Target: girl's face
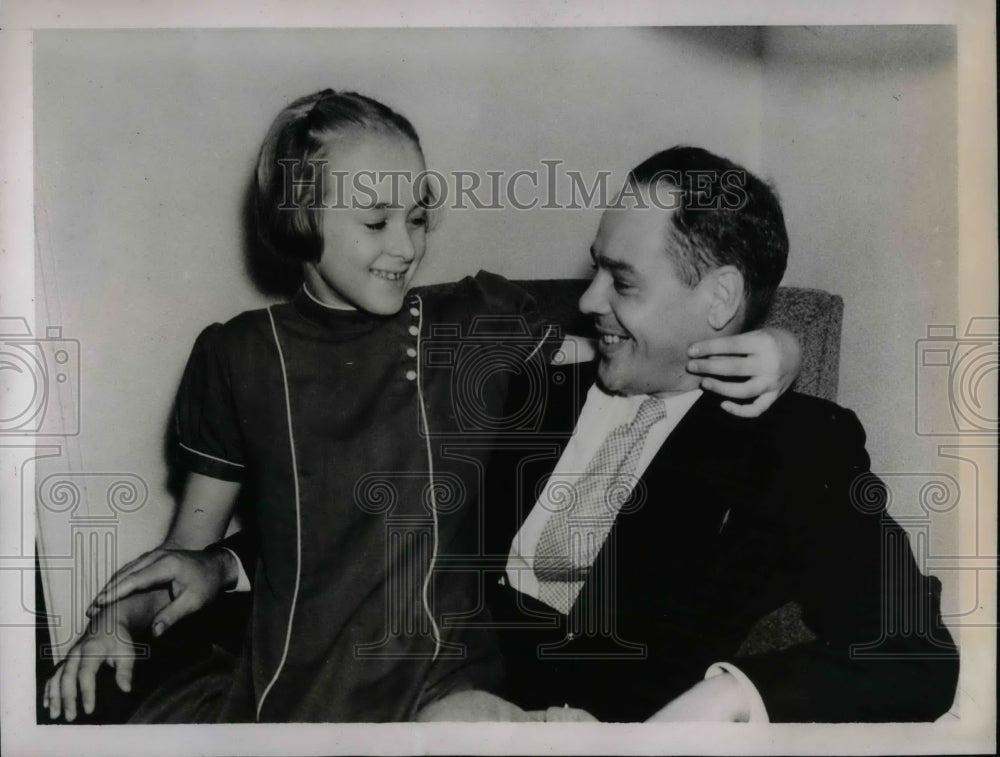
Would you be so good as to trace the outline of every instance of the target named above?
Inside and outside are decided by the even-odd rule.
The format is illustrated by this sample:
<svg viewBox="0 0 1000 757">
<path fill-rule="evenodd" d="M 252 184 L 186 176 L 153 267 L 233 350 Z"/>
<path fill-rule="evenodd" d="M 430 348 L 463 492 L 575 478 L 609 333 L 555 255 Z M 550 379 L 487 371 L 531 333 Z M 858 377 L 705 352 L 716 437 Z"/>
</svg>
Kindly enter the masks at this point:
<svg viewBox="0 0 1000 757">
<path fill-rule="evenodd" d="M 416 184 L 425 168 L 423 157 L 416 145 L 401 135 L 368 135 L 344 138 L 331 148 L 325 178 L 326 209 L 321 210 L 324 247 L 321 259 L 304 265 L 305 280 L 311 293 L 326 304 L 336 307 L 352 307 L 382 315 L 393 315 L 402 307 L 404 295 L 425 252 L 427 213 L 421 202 L 423 188 Z"/>
</svg>

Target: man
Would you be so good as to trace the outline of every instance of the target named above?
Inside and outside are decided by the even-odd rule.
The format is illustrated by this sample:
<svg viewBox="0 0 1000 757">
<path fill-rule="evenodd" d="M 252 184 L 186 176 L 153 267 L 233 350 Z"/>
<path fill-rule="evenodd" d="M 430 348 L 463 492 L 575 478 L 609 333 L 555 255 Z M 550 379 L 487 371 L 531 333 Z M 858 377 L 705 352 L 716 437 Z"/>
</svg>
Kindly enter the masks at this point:
<svg viewBox="0 0 1000 757">
<path fill-rule="evenodd" d="M 933 719 L 949 709 L 958 670 L 955 646 L 940 621 L 938 580 L 920 575 L 901 528 L 885 514 L 885 488 L 870 474 L 863 430 L 852 412 L 821 400 L 789 392 L 758 420 L 733 419 L 688 371 L 687 348 L 699 339 L 748 331 L 764 314 L 785 270 L 788 243 L 779 202 L 766 184 L 735 164 L 699 149 L 679 147 L 659 153 L 634 169 L 617 205 L 605 213 L 591 251 L 596 274 L 579 303 L 600 334 L 597 363 L 552 371 L 544 422 L 536 433 L 505 439 L 486 489 L 493 495 L 484 535 L 495 552 L 509 555 L 505 570 L 488 578 L 489 605 L 500 634 L 508 681 L 506 696 L 526 710 L 563 705 L 588 711 L 602 720 L 908 721 Z M 816 638 L 781 651 L 734 658 L 755 621 L 794 599 Z M 557 388 L 577 385 L 590 389 L 574 396 Z"/>
</svg>

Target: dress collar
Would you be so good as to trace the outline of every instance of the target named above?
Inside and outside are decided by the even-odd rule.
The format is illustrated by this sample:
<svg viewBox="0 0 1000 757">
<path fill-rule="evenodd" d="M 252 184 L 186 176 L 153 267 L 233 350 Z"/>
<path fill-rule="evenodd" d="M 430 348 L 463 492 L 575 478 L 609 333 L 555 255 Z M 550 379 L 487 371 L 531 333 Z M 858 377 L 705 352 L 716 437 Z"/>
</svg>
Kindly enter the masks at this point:
<svg viewBox="0 0 1000 757">
<path fill-rule="evenodd" d="M 352 330 L 367 330 L 375 327 L 392 319 L 392 315 L 386 316 L 378 315 L 358 309 L 332 307 L 321 302 L 308 292 L 303 284 L 292 298 L 291 302 L 295 310 L 309 320 L 323 326 L 345 327 Z"/>
</svg>

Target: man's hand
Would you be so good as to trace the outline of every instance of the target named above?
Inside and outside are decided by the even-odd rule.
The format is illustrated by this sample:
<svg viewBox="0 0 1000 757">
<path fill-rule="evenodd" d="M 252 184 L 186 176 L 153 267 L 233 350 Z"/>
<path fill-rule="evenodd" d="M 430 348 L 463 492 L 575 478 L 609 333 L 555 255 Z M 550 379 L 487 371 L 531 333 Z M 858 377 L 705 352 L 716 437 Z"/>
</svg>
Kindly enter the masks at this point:
<svg viewBox="0 0 1000 757">
<path fill-rule="evenodd" d="M 546 710 L 526 711 L 514 704 L 491 693 L 479 690 L 466 690 L 449 694 L 427 705 L 418 712 L 416 718 L 418 722 L 596 722 L 596 718 L 584 710 L 567 707 L 551 707 Z"/>
<path fill-rule="evenodd" d="M 93 601 L 86 614 L 93 616 L 106 606 L 138 592 L 158 587 L 168 588 L 171 601 L 157 613 L 152 622 L 152 634 L 157 637 L 179 620 L 199 610 L 217 597 L 225 589 L 236 585 L 238 574 L 236 559 L 227 550 L 212 548 L 194 551 L 160 548 L 144 554 L 118 571 Z"/>
<path fill-rule="evenodd" d="M 778 397 L 788 389 L 798 375 L 801 361 L 801 349 L 794 335 L 782 329 L 766 328 L 761 330 L 708 340 L 691 345 L 688 354 L 691 359 L 687 366 L 688 372 L 704 376 L 701 381 L 701 388 L 732 399 L 722 402 L 721 407 L 732 414 L 742 417 L 757 417 L 769 408 Z M 717 377 L 746 380 L 723 380 Z M 752 400 L 748 403 L 730 400 Z"/>
<path fill-rule="evenodd" d="M 84 712 L 90 715 L 94 710 L 96 701 L 96 674 L 103 663 L 115 669 L 115 679 L 118 686 L 123 692 L 130 692 L 135 655 L 131 635 L 125 625 L 117 621 L 107 611 L 93 616 L 84 636 L 76 643 L 45 685 L 42 706 L 48 709 L 50 718 L 55 719 L 64 714 L 67 721 L 71 722 L 76 718 L 78 693 L 81 699 Z"/>
<path fill-rule="evenodd" d="M 422 708 L 415 717 L 416 722 L 516 722 L 538 720 L 516 705 L 491 693 L 480 690 L 463 690 L 446 695 Z"/>
<path fill-rule="evenodd" d="M 749 707 L 742 688 L 734 676 L 727 674 L 722 674 L 700 682 L 673 700 L 650 718 L 646 722 L 693 722 L 697 721 L 734 722 L 747 722 L 749 718 Z"/>
</svg>

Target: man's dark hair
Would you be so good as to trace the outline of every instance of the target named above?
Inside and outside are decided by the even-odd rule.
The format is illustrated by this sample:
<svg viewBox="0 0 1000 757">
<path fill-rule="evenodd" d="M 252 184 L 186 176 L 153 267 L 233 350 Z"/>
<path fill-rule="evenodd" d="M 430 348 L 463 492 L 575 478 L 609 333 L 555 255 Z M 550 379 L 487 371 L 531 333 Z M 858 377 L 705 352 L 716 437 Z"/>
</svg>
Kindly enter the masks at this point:
<svg viewBox="0 0 1000 757">
<path fill-rule="evenodd" d="M 756 327 L 764 317 L 785 270 L 788 251 L 788 239 L 779 200 L 769 185 L 741 166 L 701 148 L 676 146 L 654 155 L 633 169 L 628 177 L 635 185 L 655 188 L 663 182 L 672 190 L 670 240 L 678 276 L 686 285 L 694 287 L 709 270 L 725 265 L 734 265 L 743 275 L 745 309 L 742 327 L 748 329 Z"/>
</svg>

